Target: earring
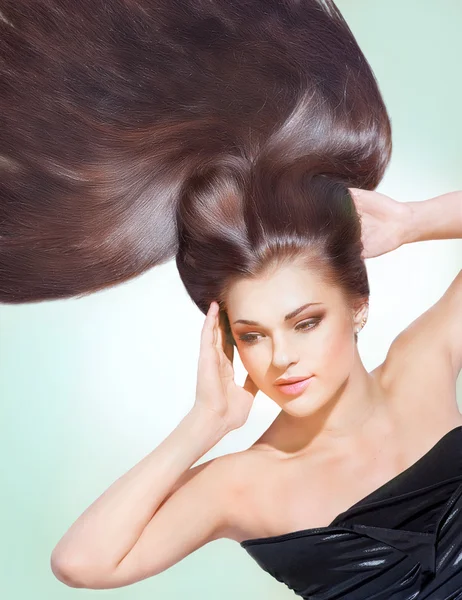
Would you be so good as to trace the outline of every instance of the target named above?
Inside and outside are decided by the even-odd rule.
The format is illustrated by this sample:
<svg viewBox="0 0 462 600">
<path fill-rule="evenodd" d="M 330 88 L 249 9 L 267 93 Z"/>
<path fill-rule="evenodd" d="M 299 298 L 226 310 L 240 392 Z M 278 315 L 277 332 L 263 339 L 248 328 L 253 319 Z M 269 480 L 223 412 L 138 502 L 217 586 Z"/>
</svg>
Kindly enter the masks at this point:
<svg viewBox="0 0 462 600">
<path fill-rule="evenodd" d="M 365 316 L 361 322 L 360 326 L 357 330 L 356 328 L 356 333 L 359 333 L 365 325 L 367 320 L 367 316 L 366 318 Z"/>
<path fill-rule="evenodd" d="M 357 333 L 359 333 L 365 325 L 367 321 L 367 311 L 366 314 L 363 318 L 360 324 L 360 327 L 354 331 Z M 369 304 L 367 303 L 366 308 L 368 312 L 369 306 Z"/>
</svg>

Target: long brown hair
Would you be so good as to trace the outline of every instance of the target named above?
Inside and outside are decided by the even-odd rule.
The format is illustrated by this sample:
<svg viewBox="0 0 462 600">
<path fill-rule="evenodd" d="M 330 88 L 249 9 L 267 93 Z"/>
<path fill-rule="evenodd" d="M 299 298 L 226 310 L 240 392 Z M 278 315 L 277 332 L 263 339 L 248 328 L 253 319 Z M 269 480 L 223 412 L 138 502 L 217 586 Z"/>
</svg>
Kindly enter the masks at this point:
<svg viewBox="0 0 462 600">
<path fill-rule="evenodd" d="M 76 3 L 62 0 L 0 0 L 0 303 L 23 303 L 85 295 L 130 279 L 174 257 L 187 292 L 204 313 L 213 299 L 222 300 L 232 278 L 254 276 L 276 260 L 294 259 L 304 253 L 351 294 L 366 296 L 369 291 L 361 251 L 359 219 L 347 187 L 375 189 L 383 175 L 391 155 L 391 127 L 373 72 L 342 16 L 332 0 L 80 0 Z"/>
</svg>

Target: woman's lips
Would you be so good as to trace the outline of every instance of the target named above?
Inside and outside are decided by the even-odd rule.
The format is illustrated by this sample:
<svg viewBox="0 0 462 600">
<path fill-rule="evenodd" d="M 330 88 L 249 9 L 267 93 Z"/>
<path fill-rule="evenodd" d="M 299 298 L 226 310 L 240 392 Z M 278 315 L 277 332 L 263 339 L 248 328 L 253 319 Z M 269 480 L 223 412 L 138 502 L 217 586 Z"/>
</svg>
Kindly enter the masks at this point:
<svg viewBox="0 0 462 600">
<path fill-rule="evenodd" d="M 290 395 L 296 394 L 302 392 L 310 383 L 314 376 L 312 376 L 305 379 L 295 383 L 287 384 L 281 384 L 276 386 L 282 393 Z"/>
</svg>

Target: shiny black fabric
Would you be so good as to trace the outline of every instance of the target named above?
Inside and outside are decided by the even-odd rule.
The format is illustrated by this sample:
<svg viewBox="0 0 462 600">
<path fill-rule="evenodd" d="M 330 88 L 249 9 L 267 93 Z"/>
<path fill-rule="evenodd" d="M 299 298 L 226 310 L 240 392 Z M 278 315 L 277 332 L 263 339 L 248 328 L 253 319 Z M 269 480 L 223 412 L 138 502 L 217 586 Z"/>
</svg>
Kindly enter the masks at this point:
<svg viewBox="0 0 462 600">
<path fill-rule="evenodd" d="M 448 432 L 422 457 L 407 469 L 336 517 L 329 526 L 302 530 L 275 536 L 245 540 L 240 543 L 262 568 L 306 600 L 410 600 L 417 599 L 448 600 L 462 600 L 462 425 Z"/>
</svg>

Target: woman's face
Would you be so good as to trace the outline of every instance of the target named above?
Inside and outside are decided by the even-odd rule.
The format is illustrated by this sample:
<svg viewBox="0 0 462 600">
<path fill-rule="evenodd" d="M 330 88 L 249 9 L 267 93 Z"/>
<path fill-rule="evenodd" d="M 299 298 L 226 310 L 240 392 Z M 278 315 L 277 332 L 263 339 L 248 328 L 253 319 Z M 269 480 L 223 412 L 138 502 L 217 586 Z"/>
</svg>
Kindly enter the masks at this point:
<svg viewBox="0 0 462 600">
<path fill-rule="evenodd" d="M 355 323 L 359 322 L 339 289 L 324 282 L 320 276 L 306 268 L 292 266 L 281 267 L 269 275 L 253 280 L 241 280 L 233 284 L 227 296 L 227 312 L 232 332 L 243 365 L 261 391 L 276 402 L 285 411 L 295 416 L 305 416 L 313 412 L 332 399 L 349 377 L 356 355 L 356 344 L 354 336 Z M 274 382 L 280 378 L 313 376 L 305 389 L 289 396 Z M 238 321 L 252 321 L 256 323 L 246 323 Z"/>
</svg>

